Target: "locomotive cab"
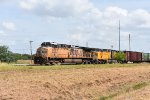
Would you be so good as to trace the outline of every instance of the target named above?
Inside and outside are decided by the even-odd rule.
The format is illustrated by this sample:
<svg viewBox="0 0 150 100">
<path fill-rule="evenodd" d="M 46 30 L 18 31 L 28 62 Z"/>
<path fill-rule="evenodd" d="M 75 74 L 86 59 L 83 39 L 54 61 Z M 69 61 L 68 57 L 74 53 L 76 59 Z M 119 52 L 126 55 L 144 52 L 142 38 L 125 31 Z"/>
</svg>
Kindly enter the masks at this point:
<svg viewBox="0 0 150 100">
<path fill-rule="evenodd" d="M 46 56 L 48 52 L 47 48 L 41 47 L 37 50 L 36 55 L 37 56 L 46 57 Z"/>
<path fill-rule="evenodd" d="M 36 56 L 35 55 L 34 60 L 35 64 L 42 64 L 46 62 L 47 60 L 48 49 L 44 47 L 41 47 L 37 49 Z"/>
</svg>

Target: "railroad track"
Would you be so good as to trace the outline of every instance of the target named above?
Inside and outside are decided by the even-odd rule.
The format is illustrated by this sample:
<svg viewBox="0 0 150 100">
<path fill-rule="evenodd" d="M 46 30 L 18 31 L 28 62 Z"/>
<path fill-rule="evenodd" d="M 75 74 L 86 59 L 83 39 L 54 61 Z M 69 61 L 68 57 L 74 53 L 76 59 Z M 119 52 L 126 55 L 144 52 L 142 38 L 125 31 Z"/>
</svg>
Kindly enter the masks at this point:
<svg viewBox="0 0 150 100">
<path fill-rule="evenodd" d="M 54 66 L 52 65 L 46 65 L 34 64 L 14 64 L 14 66 Z M 61 64 L 53 64 L 56 65 L 79 65 L 75 63 L 63 63 Z"/>
<path fill-rule="evenodd" d="M 36 64 L 14 64 L 14 66 L 40 66 L 42 65 Z"/>
</svg>

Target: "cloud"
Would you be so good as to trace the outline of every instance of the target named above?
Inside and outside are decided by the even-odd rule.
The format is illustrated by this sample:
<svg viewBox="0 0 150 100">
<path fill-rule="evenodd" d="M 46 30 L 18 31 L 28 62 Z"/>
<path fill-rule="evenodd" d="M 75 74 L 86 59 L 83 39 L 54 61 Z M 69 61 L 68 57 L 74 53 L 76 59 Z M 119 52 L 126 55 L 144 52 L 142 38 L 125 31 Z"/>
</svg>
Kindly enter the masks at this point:
<svg viewBox="0 0 150 100">
<path fill-rule="evenodd" d="M 142 9 L 138 9 L 134 11 L 130 14 L 130 19 L 131 19 L 133 24 L 137 24 L 139 28 L 150 28 L 150 18 L 149 20 L 150 16 L 150 13 L 147 11 Z"/>
<path fill-rule="evenodd" d="M 6 30 L 11 31 L 15 31 L 16 29 L 16 27 L 14 23 L 13 22 L 9 22 L 5 21 L 2 23 L 2 25 Z"/>
<path fill-rule="evenodd" d="M 92 5 L 89 1 L 90 0 L 62 0 L 64 1 L 60 0 L 41 0 L 43 1 L 39 0 L 25 0 L 20 2 L 20 6 L 24 9 L 28 11 L 32 11 L 37 14 L 40 15 L 48 16 L 59 17 L 67 17 L 79 15 L 86 12 L 91 9 Z"/>
<path fill-rule="evenodd" d="M 96 47 L 96 44 L 103 47 L 108 48 L 113 43 L 117 49 L 118 37 L 118 29 L 119 19 L 121 22 L 121 39 L 124 44 L 127 43 L 128 39 L 128 34 L 131 33 L 132 35 L 136 35 L 140 37 L 140 35 L 144 35 L 148 33 L 146 30 L 150 28 L 150 12 L 147 11 L 143 9 L 138 9 L 130 11 L 126 9 L 115 6 L 111 6 L 104 8 L 106 9 L 101 9 L 97 7 L 93 4 L 91 0 L 40 0 L 21 0 L 20 3 L 21 8 L 34 14 L 43 17 L 50 18 L 49 22 L 53 21 L 61 21 L 56 19 L 61 19 L 68 24 L 70 25 L 67 27 L 68 31 L 66 32 L 68 33 L 64 33 L 65 37 L 66 35 L 67 34 L 67 39 L 71 41 L 78 41 L 80 45 L 84 45 L 86 41 L 90 41 L 90 43 Z"/>
<path fill-rule="evenodd" d="M 116 25 L 116 21 L 120 19 L 122 24 L 122 26 L 126 27 L 131 26 L 135 26 L 140 28 L 146 28 L 150 27 L 150 21 L 149 16 L 150 18 L 150 13 L 142 9 L 138 9 L 134 11 L 130 11 L 130 12 L 127 10 L 119 7 L 113 6 L 108 7 L 102 10 L 98 8 L 89 0 L 49 0 L 24 0 L 20 2 L 21 9 L 22 8 L 28 11 L 32 12 L 37 15 L 42 16 L 46 16 L 51 19 L 62 18 L 66 18 L 71 17 L 76 18 L 77 22 L 79 20 L 83 22 L 83 21 L 85 22 L 90 21 L 96 25 L 101 26 L 105 25 L 109 27 L 113 27 Z"/>
<path fill-rule="evenodd" d="M 142 9 L 138 9 L 133 11 L 129 11 L 125 9 L 117 7 L 107 7 L 107 8 L 102 11 L 102 10 L 95 8 L 97 10 L 96 13 L 92 10 L 90 13 L 90 14 L 83 16 L 82 17 L 78 19 L 78 25 L 77 23 L 74 27 L 72 24 L 72 30 L 68 32 L 70 34 L 70 38 L 72 41 L 75 40 L 73 36 L 76 34 L 78 37 L 78 33 L 80 33 L 80 37 L 81 36 L 83 37 L 79 40 L 77 41 L 81 41 L 79 44 L 85 45 L 85 42 L 88 41 L 91 43 L 91 46 L 99 47 L 101 46 L 105 48 L 109 48 L 111 44 L 116 45 L 113 47 L 117 48 L 118 46 L 118 35 L 119 19 L 121 22 L 121 42 L 124 46 L 123 47 L 124 49 L 128 47 L 128 38 L 129 32 L 132 36 L 136 36 L 136 38 L 140 40 L 140 37 L 146 35 L 150 32 L 146 31 L 146 30 L 150 28 L 150 13 L 147 11 Z M 75 27 L 79 27 L 82 28 L 82 32 L 81 29 Z M 74 33 L 75 31 L 76 33 Z M 141 39 L 143 39 L 142 37 Z"/>
</svg>

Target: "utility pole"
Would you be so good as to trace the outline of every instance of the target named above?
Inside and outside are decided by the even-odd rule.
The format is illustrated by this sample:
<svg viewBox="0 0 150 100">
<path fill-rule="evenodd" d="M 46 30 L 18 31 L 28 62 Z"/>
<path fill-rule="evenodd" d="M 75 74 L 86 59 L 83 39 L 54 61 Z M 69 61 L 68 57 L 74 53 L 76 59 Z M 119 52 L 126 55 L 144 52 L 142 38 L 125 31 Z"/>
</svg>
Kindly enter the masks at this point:
<svg viewBox="0 0 150 100">
<path fill-rule="evenodd" d="M 32 42 L 34 41 L 29 41 L 30 45 L 30 49 L 31 55 L 31 65 L 32 63 L 32 57 L 33 59 L 32 54 Z"/>
<path fill-rule="evenodd" d="M 86 42 L 86 47 L 88 47 L 88 42 Z"/>
<path fill-rule="evenodd" d="M 119 52 L 120 50 L 120 19 L 119 21 Z"/>
<path fill-rule="evenodd" d="M 111 49 L 113 50 L 113 45 L 111 45 Z"/>
<path fill-rule="evenodd" d="M 129 52 L 131 49 L 131 43 L 130 45 L 131 41 L 131 37 L 129 33 Z"/>
</svg>

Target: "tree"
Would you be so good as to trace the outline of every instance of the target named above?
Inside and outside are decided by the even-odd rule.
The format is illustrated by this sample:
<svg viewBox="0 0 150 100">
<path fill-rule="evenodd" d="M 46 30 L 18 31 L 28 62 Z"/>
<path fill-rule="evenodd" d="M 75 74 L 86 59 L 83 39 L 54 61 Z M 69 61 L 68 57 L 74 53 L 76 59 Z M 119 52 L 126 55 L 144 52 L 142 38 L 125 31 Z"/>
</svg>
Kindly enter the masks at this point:
<svg viewBox="0 0 150 100">
<path fill-rule="evenodd" d="M 9 51 L 9 50 L 8 46 L 0 46 L 0 61 L 5 62 L 16 62 L 16 61 L 21 59 L 22 60 L 28 60 L 32 57 L 30 55 L 26 54 L 12 53 L 14 52 Z"/>
<path fill-rule="evenodd" d="M 115 54 L 115 59 L 120 63 L 124 62 L 126 57 L 125 58 L 125 53 L 121 52 L 119 52 Z"/>
<path fill-rule="evenodd" d="M 0 61 L 6 61 L 8 53 L 8 47 L 6 46 L 0 46 Z"/>
</svg>

